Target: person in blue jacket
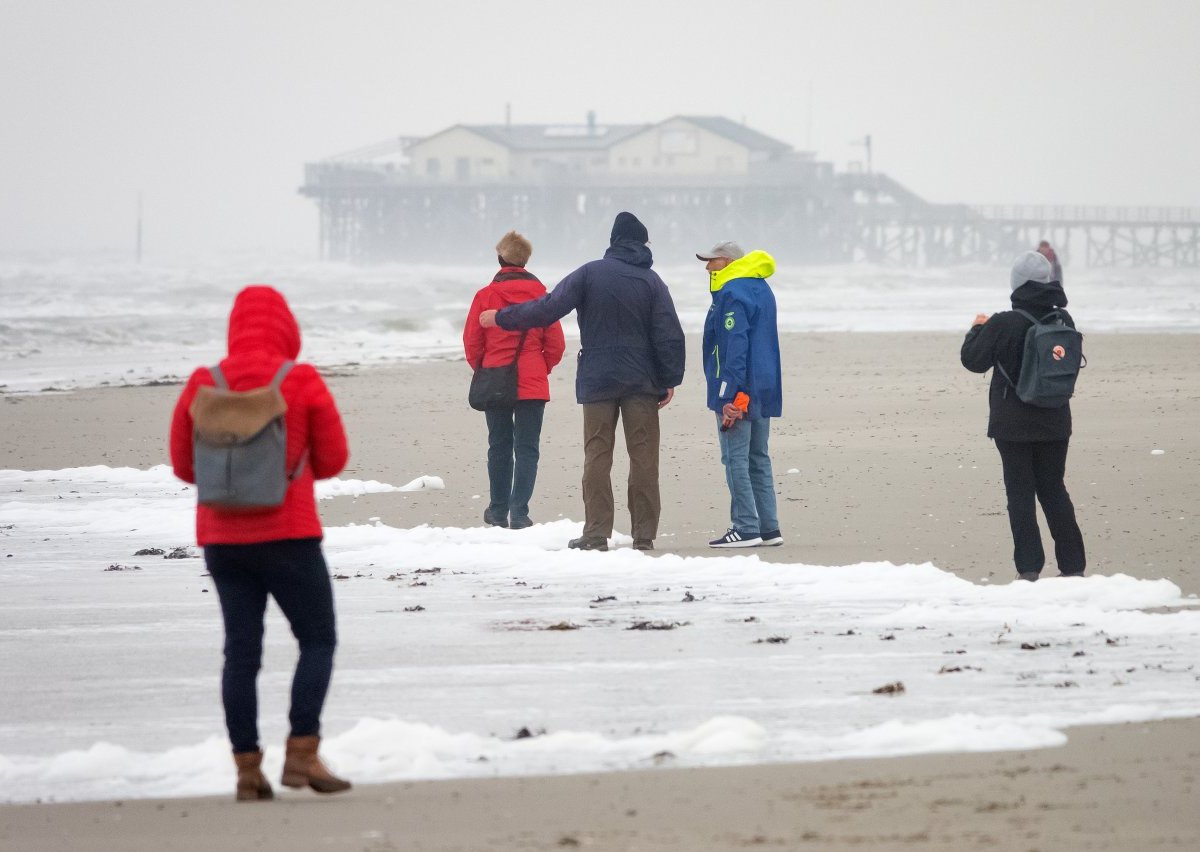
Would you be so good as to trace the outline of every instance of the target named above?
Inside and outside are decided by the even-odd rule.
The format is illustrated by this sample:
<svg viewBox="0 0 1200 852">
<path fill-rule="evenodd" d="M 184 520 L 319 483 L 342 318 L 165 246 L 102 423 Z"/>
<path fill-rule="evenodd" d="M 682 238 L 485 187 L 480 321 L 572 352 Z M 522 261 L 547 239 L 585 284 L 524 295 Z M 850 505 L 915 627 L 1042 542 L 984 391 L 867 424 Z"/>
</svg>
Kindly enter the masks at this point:
<svg viewBox="0 0 1200 852">
<path fill-rule="evenodd" d="M 705 323 L 702 348 L 708 408 L 715 413 L 722 461 L 731 498 L 731 526 L 724 535 L 708 543 L 714 549 L 783 545 L 769 446 L 771 419 L 782 415 L 782 377 L 775 298 L 766 280 L 775 270 L 775 260 L 763 250 L 744 254 L 735 242 L 722 242 L 707 253 L 697 254 L 710 274 L 711 305 Z"/>
<path fill-rule="evenodd" d="M 502 309 L 481 312 L 480 322 L 485 328 L 496 325 L 509 331 L 548 326 L 576 310 L 581 336 L 576 381 L 577 402 L 583 406 L 585 460 L 582 480 L 585 520 L 582 536 L 569 541 L 569 548 L 605 551 L 613 529 L 614 503 L 610 476 L 617 420 L 622 420 L 629 459 L 628 500 L 635 549 L 652 551 L 661 512 L 659 488 L 659 410 L 670 402 L 684 375 L 685 339 L 669 290 L 651 267 L 653 260 L 647 228 L 632 213 L 622 212 L 616 216 L 604 258 L 587 263 L 570 273 L 546 296 Z"/>
</svg>

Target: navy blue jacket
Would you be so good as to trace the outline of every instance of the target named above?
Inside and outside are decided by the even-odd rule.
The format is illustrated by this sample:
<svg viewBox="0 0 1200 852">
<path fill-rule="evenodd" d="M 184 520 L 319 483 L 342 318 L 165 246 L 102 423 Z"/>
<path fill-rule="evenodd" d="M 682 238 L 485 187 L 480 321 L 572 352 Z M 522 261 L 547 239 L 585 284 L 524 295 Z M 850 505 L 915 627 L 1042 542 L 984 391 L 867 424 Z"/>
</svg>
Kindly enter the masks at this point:
<svg viewBox="0 0 1200 852">
<path fill-rule="evenodd" d="M 576 381 L 577 401 L 581 404 L 619 399 L 632 394 L 650 394 L 660 397 L 683 381 L 685 354 L 684 335 L 669 292 L 661 278 L 651 270 L 652 254 L 647 245 L 630 240 L 619 240 L 608 249 L 602 259 L 587 263 L 566 276 L 544 297 L 505 308 L 496 315 L 497 324 L 508 331 L 548 326 L 573 310 L 577 311 L 581 340 Z"/>
<path fill-rule="evenodd" d="M 777 417 L 782 415 L 782 381 L 775 298 L 764 277 L 774 273 L 774 260 L 766 252 L 754 251 L 712 276 L 712 304 L 706 318 L 702 345 L 708 409 L 719 411 L 741 391 L 750 397 L 748 419 Z"/>
</svg>

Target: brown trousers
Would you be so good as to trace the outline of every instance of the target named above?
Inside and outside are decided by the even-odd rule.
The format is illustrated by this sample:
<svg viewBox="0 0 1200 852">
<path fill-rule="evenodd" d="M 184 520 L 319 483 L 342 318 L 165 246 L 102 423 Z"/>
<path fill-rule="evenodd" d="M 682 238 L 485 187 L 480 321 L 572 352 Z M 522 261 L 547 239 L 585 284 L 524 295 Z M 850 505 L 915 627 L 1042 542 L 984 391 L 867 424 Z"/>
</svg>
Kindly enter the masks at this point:
<svg viewBox="0 0 1200 852">
<path fill-rule="evenodd" d="M 656 537 L 661 508 L 659 490 L 659 414 L 657 396 L 639 393 L 615 400 L 584 404 L 584 470 L 582 482 L 585 513 L 584 537 L 608 537 L 612 535 L 614 519 L 614 500 L 610 475 L 612 466 L 617 420 L 622 420 L 630 466 L 627 492 L 633 538 L 652 540 Z"/>
</svg>

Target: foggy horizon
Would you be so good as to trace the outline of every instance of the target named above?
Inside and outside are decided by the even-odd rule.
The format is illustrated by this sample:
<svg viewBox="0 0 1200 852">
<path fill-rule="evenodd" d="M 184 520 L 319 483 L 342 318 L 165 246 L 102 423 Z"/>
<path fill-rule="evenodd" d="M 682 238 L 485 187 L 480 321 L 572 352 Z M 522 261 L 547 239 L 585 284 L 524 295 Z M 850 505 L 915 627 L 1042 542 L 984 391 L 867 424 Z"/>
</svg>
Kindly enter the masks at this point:
<svg viewBox="0 0 1200 852">
<path fill-rule="evenodd" d="M 865 157 L 859 139 L 872 135 L 874 167 L 929 201 L 980 204 L 1200 206 L 1200 105 L 1178 86 L 1200 78 L 1200 58 L 1192 42 L 1200 27 L 1200 7 L 1184 2 L 1019 2 L 964 4 L 935 0 L 889 3 L 858 0 L 833 7 L 816 2 L 612 2 L 588 9 L 522 0 L 495 7 L 463 2 L 227 3 L 53 0 L 31 4 L 0 0 L 0 109 L 4 162 L 0 170 L 0 253 L 134 252 L 138 196 L 143 197 L 146 257 L 214 252 L 315 256 L 318 208 L 299 194 L 305 164 L 400 136 L 426 136 L 456 124 L 502 124 L 509 106 L 513 123 L 582 124 L 591 110 L 600 124 L 654 123 L 674 115 L 723 115 L 844 169 Z M 700 244 L 731 235 L 702 235 Z"/>
</svg>

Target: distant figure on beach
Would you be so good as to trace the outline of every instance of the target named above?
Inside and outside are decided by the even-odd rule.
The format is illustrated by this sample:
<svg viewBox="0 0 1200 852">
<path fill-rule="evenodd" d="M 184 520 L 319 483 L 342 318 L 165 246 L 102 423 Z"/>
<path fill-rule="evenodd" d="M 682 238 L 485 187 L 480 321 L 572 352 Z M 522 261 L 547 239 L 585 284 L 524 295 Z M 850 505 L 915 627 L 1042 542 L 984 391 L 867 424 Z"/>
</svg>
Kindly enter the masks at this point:
<svg viewBox="0 0 1200 852">
<path fill-rule="evenodd" d="M 175 474 L 185 482 L 197 482 L 193 403 L 199 397 L 215 397 L 212 386 L 238 392 L 277 387 L 284 401 L 283 427 L 286 432 L 286 491 L 279 506 L 249 510 L 198 504 L 196 518 L 197 540 L 218 593 L 225 631 L 222 699 L 237 772 L 237 800 L 272 799 L 272 790 L 261 770 L 262 753 L 258 733 L 256 678 L 261 665 L 265 607 L 273 596 L 299 643 L 299 655 L 291 688 L 290 723 L 282 780 L 285 787 L 310 787 L 320 793 L 348 790 L 351 783 L 333 775 L 318 756 L 321 714 L 332 672 L 336 638 L 334 604 L 330 578 L 321 548 L 323 533 L 314 498 L 314 480 L 336 476 L 348 461 L 347 443 L 338 409 L 319 373 L 309 364 L 294 364 L 302 345 L 299 327 L 283 296 L 270 286 L 249 286 L 237 294 L 229 320 L 227 356 L 215 368 L 199 367 L 192 373 L 174 409 L 170 438 L 170 455 Z"/>
<path fill-rule="evenodd" d="M 1017 397 L 1013 383 L 1020 376 L 1026 334 L 1032 323 L 1020 310 L 1038 319 L 1057 309 L 1067 325 L 1074 329 L 1074 321 L 1065 310 L 1067 298 L 1050 260 L 1042 253 L 1030 250 L 1016 259 L 1011 272 L 1011 309 L 990 316 L 978 314 L 965 337 L 960 356 L 963 367 L 980 374 L 995 366 L 990 382 L 988 436 L 993 439 L 1001 457 L 1010 526 L 1014 542 L 1014 562 L 1020 580 L 1037 581 L 1046 561 L 1036 514 L 1035 498 L 1041 504 L 1054 542 L 1057 565 L 1062 576 L 1082 576 L 1086 566 L 1084 542 L 1064 480 L 1072 418 L 1069 402 L 1060 407 L 1048 408 L 1028 404 Z"/>
<path fill-rule="evenodd" d="M 1048 241 L 1042 239 L 1037 248 L 1038 253 L 1042 254 L 1051 263 L 1052 271 L 1052 280 L 1057 281 L 1062 284 L 1063 280 L 1061 264 L 1056 252 Z"/>
<path fill-rule="evenodd" d="M 704 326 L 702 349 L 708 408 L 715 413 L 718 439 L 731 500 L 729 531 L 708 544 L 715 549 L 783 545 L 769 446 L 771 419 L 782 415 L 782 377 L 775 297 L 766 279 L 776 271 L 772 256 L 761 250 L 746 255 L 735 242 L 725 241 L 695 256 L 706 264 L 712 301 Z"/>
<path fill-rule="evenodd" d="M 548 296 L 499 310 L 484 310 L 479 317 L 483 328 L 496 326 L 511 331 L 549 326 L 573 310 L 577 311 L 581 340 L 576 383 L 577 400 L 584 408 L 584 468 L 582 481 L 585 521 L 582 535 L 568 543 L 572 549 L 607 550 L 614 523 L 614 501 L 610 476 L 618 418 L 623 422 L 626 446 L 630 459 L 628 498 L 635 549 L 652 551 L 661 512 L 659 485 L 659 410 L 669 403 L 684 374 L 685 345 L 683 332 L 667 286 L 651 268 L 653 260 L 646 227 L 631 212 L 617 214 L 604 257 L 581 266 L 563 279 Z"/>
<path fill-rule="evenodd" d="M 529 506 L 538 473 L 540 436 L 546 402 L 550 399 L 548 376 L 564 355 L 565 339 L 559 322 L 528 332 L 507 331 L 497 327 L 483 328 L 478 319 L 482 312 L 525 302 L 547 295 L 543 283 L 525 268 L 533 250 L 528 238 L 510 230 L 496 246 L 500 268 L 490 283 L 475 294 L 462 332 L 466 359 L 473 371 L 514 364 L 517 371 L 517 398 L 512 405 L 484 411 L 488 432 L 487 468 L 490 486 L 490 501 L 483 518 L 487 525 L 517 529 L 530 527 Z"/>
</svg>

